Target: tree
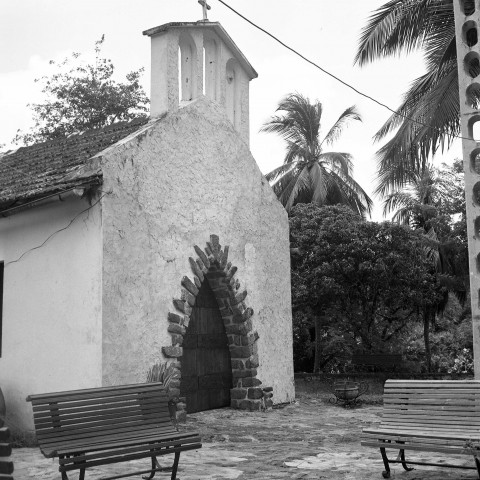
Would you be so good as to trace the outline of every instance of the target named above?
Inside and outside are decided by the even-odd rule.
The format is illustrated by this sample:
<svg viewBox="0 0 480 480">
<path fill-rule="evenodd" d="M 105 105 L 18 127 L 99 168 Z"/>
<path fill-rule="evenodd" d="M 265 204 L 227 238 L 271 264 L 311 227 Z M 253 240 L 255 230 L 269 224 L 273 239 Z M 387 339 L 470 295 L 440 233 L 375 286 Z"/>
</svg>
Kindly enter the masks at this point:
<svg viewBox="0 0 480 480">
<path fill-rule="evenodd" d="M 35 124 L 31 131 L 26 133 L 18 131 L 14 142 L 28 145 L 34 143 L 58 138 L 92 129 L 100 128 L 116 122 L 129 120 L 144 115 L 148 110 L 148 100 L 140 83 L 142 69 L 128 73 L 125 82 L 113 81 L 114 66 L 110 60 L 101 57 L 101 49 L 104 42 L 104 36 L 95 43 L 95 63 L 86 65 L 78 62 L 80 54 L 76 53 L 58 64 L 53 60 L 49 62 L 60 70 L 50 76 L 45 76 L 36 80 L 43 84 L 42 92 L 46 97 L 44 103 L 28 104 L 32 111 Z"/>
<path fill-rule="evenodd" d="M 432 260 L 431 267 L 432 273 L 437 276 L 438 287 L 444 292 L 443 296 L 439 295 L 438 302 L 434 305 L 428 305 L 423 308 L 422 314 L 424 325 L 424 339 L 427 370 L 431 371 L 430 329 L 435 322 L 437 314 L 442 313 L 446 307 L 450 292 L 454 293 L 461 302 L 465 301 L 468 282 L 468 252 L 466 235 L 461 240 L 453 228 L 456 222 L 452 217 L 461 213 L 464 219 L 465 206 L 462 182 L 459 169 L 462 165 L 458 162 L 451 167 L 444 164 L 441 171 L 428 165 L 423 172 L 412 174 L 410 181 L 402 191 L 390 194 L 386 199 L 384 205 L 384 214 L 396 210 L 393 219 L 420 232 L 429 240 L 425 248 L 425 255 Z"/>
<path fill-rule="evenodd" d="M 361 215 L 370 214 L 373 202 L 352 176 L 352 157 L 349 153 L 324 151 L 324 147 L 335 142 L 348 122 L 352 120 L 361 121 L 361 117 L 354 106 L 347 108 L 330 129 L 323 139 L 320 138 L 320 130 L 323 108 L 320 102 L 311 103 L 308 98 L 297 93 L 290 94 L 280 102 L 276 112 L 284 112 L 274 116 L 262 126 L 261 131 L 278 133 L 287 143 L 287 152 L 282 165 L 266 175 L 267 180 L 273 182 L 272 186 L 279 199 L 289 213 L 294 204 L 311 202 L 320 205 L 346 204 Z"/>
<path fill-rule="evenodd" d="M 292 210 L 290 220 L 291 244 L 299 253 L 292 257 L 292 291 L 294 318 L 308 315 L 315 329 L 316 344 L 315 371 L 333 360 L 329 353 L 339 356 L 339 351 L 343 351 L 345 355 L 354 350 L 373 351 L 399 351 L 396 341 L 409 324 L 418 320 L 420 310 L 435 305 L 443 292 L 430 268 L 431 264 L 424 254 L 425 242 L 421 235 L 406 227 L 388 222 L 383 223 L 367 222 L 344 205 L 318 207 L 313 204 L 296 205 Z"/>
<path fill-rule="evenodd" d="M 438 150 L 450 145 L 454 135 L 458 135 L 460 130 L 458 85 L 453 4 L 452 0 L 391 0 L 374 11 L 362 32 L 355 60 L 360 66 L 384 57 L 420 49 L 424 52 L 427 72 L 415 80 L 404 95 L 403 102 L 397 110 L 400 115 L 392 115 L 374 136 L 376 141 L 381 141 L 396 130 L 394 135 L 377 153 L 379 164 L 377 193 L 384 195 L 399 190 L 412 179 L 412 175 L 422 173 L 427 166 L 429 156 Z M 472 91 L 471 103 L 478 103 L 477 93 Z"/>
</svg>

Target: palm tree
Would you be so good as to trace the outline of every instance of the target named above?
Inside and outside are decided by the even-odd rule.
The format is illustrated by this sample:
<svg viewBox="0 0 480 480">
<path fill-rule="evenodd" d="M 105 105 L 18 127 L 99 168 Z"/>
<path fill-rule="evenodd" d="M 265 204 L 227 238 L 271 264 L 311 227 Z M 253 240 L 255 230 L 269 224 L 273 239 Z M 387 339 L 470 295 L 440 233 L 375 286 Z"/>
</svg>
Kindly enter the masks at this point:
<svg viewBox="0 0 480 480">
<path fill-rule="evenodd" d="M 288 212 L 297 203 L 315 203 L 322 205 L 345 204 L 361 215 L 370 214 L 373 202 L 352 176 L 352 158 L 351 154 L 323 150 L 324 146 L 331 145 L 340 135 L 349 120 L 362 120 L 354 106 L 347 108 L 330 129 L 323 139 L 320 138 L 320 128 L 323 109 L 320 102 L 311 103 L 307 97 L 296 93 L 289 95 L 279 103 L 277 110 L 280 114 L 274 116 L 262 126 L 261 131 L 278 133 L 287 143 L 287 151 L 282 165 L 266 175 L 279 199 Z"/>
<path fill-rule="evenodd" d="M 378 160 L 378 178 L 379 182 L 376 193 L 384 195 L 400 189 L 413 178 L 414 173 L 423 172 L 427 166 L 429 156 L 437 151 L 449 147 L 454 135 L 458 135 L 460 130 L 458 84 L 456 56 L 454 10 L 452 0 L 391 0 L 373 12 L 362 32 L 355 60 L 360 66 L 381 58 L 418 49 L 423 50 L 427 69 L 425 74 L 413 81 L 408 91 L 404 95 L 403 102 L 397 110 L 401 115 L 392 115 L 376 134 L 374 138 L 378 142 L 395 131 L 395 135 L 377 152 Z M 478 102 L 478 98 L 473 98 L 472 103 Z"/>
</svg>

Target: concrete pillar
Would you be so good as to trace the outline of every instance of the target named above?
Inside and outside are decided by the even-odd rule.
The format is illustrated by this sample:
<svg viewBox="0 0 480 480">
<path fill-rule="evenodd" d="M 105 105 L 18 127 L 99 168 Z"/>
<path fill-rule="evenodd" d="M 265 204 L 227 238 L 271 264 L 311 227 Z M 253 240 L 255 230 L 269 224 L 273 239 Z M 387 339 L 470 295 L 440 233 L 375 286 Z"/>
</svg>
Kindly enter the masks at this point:
<svg viewBox="0 0 480 480">
<path fill-rule="evenodd" d="M 457 58 L 459 85 L 460 111 L 462 144 L 465 176 L 465 189 L 470 279 L 471 302 L 473 329 L 473 346 L 475 378 L 480 380 L 480 102 L 476 101 L 473 92 L 480 92 L 480 44 L 478 40 L 480 36 L 479 28 L 480 24 L 480 3 L 473 0 L 454 0 Z M 475 127 L 479 127 L 478 134 Z"/>
</svg>

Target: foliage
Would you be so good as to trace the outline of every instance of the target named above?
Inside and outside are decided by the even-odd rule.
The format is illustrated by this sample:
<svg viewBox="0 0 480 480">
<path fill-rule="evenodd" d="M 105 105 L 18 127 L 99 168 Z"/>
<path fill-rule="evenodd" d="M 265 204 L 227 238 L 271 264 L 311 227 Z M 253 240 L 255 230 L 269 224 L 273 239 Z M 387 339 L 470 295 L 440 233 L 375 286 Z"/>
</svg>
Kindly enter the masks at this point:
<svg viewBox="0 0 480 480">
<path fill-rule="evenodd" d="M 95 43 L 95 64 L 85 64 L 78 61 L 80 54 L 76 53 L 59 63 L 52 60 L 50 62 L 58 71 L 50 76 L 45 76 L 36 80 L 43 84 L 42 92 L 46 95 L 43 103 L 28 104 L 32 111 L 35 125 L 31 131 L 26 133 L 18 131 L 13 142 L 27 145 L 107 126 L 115 122 L 126 121 L 144 115 L 147 111 L 148 100 L 140 83 L 142 69 L 128 73 L 124 82 L 118 82 L 113 79 L 114 67 L 111 60 L 101 57 L 101 49 L 104 42 L 104 36 Z"/>
<path fill-rule="evenodd" d="M 473 374 L 473 354 L 471 349 L 464 348 L 457 358 L 455 358 L 453 366 L 448 369 L 448 373 L 468 373 Z"/>
<path fill-rule="evenodd" d="M 460 131 L 458 85 L 453 2 L 449 0 L 390 0 L 373 12 L 361 35 L 355 61 L 361 66 L 381 58 L 419 49 L 423 51 L 427 70 L 425 74 L 414 80 L 404 96 L 403 101 L 397 110 L 400 115 L 392 115 L 376 134 L 374 138 L 379 142 L 394 132 L 393 136 L 377 153 L 379 165 L 377 193 L 384 195 L 399 190 L 411 179 L 412 174 L 423 172 L 427 166 L 429 155 L 451 144 L 454 135 L 458 135 Z M 478 103 L 478 98 L 470 98 L 471 102 Z"/>
<path fill-rule="evenodd" d="M 172 365 L 166 362 L 160 362 L 153 365 L 149 370 L 147 374 L 147 383 L 162 382 L 167 391 L 172 380 L 179 379 L 179 370 Z"/>
<path fill-rule="evenodd" d="M 274 116 L 262 126 L 261 131 L 277 133 L 284 139 L 287 145 L 287 150 L 283 165 L 270 172 L 266 177 L 272 184 L 273 189 L 288 212 L 297 203 L 314 203 L 320 205 L 346 204 L 361 215 L 370 214 L 372 206 L 372 201 L 361 187 L 352 177 L 352 157 L 349 153 L 329 151 L 324 151 L 324 147 L 333 144 L 340 136 L 344 127 L 352 120 L 361 121 L 361 117 L 354 106 L 347 108 L 340 116 L 324 137 L 320 139 L 320 131 L 323 108 L 320 102 L 311 103 L 308 98 L 297 93 L 290 94 L 280 102 L 276 112 L 283 112 Z"/>
<path fill-rule="evenodd" d="M 464 373 L 465 368 L 470 373 L 469 357 L 473 348 L 473 341 L 471 316 L 469 307 L 462 307 L 455 296 L 451 296 L 442 314 L 437 315 L 432 325 L 430 336 L 431 349 L 432 371 L 439 373 Z M 412 325 L 401 340 L 405 348 L 403 353 L 410 371 L 415 373 L 427 371 L 425 359 L 425 346 L 423 340 L 423 328 L 419 325 Z"/>
<path fill-rule="evenodd" d="M 465 205 L 463 190 L 463 178 L 461 178 L 461 164 L 458 160 L 451 168 L 444 164 L 441 170 L 428 166 L 422 171 L 412 173 L 409 182 L 403 190 L 390 194 L 385 201 L 385 213 L 396 210 L 393 219 L 423 233 L 428 242 L 425 248 L 425 255 L 432 260 L 431 271 L 437 277 L 439 288 L 444 287 L 444 295 L 440 296 L 436 304 L 422 309 L 426 361 L 428 372 L 432 367 L 432 358 L 430 344 L 430 331 L 436 315 L 444 310 L 448 300 L 448 293 L 453 292 L 463 303 L 468 289 L 468 248 L 466 241 Z M 454 232 L 454 228 L 461 226 L 463 230 Z"/>
<path fill-rule="evenodd" d="M 299 312 L 309 317 L 311 329 L 316 323 L 316 340 L 322 344 L 314 366 L 322 368 L 343 356 L 343 364 L 352 351 L 399 351 L 396 341 L 412 322 L 417 322 L 421 308 L 435 305 L 443 292 L 430 268 L 430 262 L 424 254 L 425 242 L 421 235 L 406 227 L 386 222 L 381 224 L 365 221 L 345 205 L 319 207 L 313 204 L 299 204 L 292 209 L 290 222 L 291 245 L 298 253 L 292 257 L 292 290 L 294 318 L 298 320 Z"/>
</svg>

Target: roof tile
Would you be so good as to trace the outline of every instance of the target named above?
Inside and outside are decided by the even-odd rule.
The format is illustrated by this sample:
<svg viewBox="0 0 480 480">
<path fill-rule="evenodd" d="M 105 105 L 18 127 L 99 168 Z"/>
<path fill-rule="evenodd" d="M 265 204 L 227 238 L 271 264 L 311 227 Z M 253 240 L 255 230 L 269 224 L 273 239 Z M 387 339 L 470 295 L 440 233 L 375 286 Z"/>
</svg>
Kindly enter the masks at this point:
<svg viewBox="0 0 480 480">
<path fill-rule="evenodd" d="M 0 208 L 4 208 L 79 186 L 87 184 L 100 184 L 102 180 L 102 172 L 97 168 L 89 168 L 88 161 L 93 156 L 137 130 L 147 122 L 147 118 L 118 123 L 99 129 L 91 130 L 84 133 L 40 143 L 27 147 L 22 147 L 11 153 L 0 155 Z"/>
</svg>

